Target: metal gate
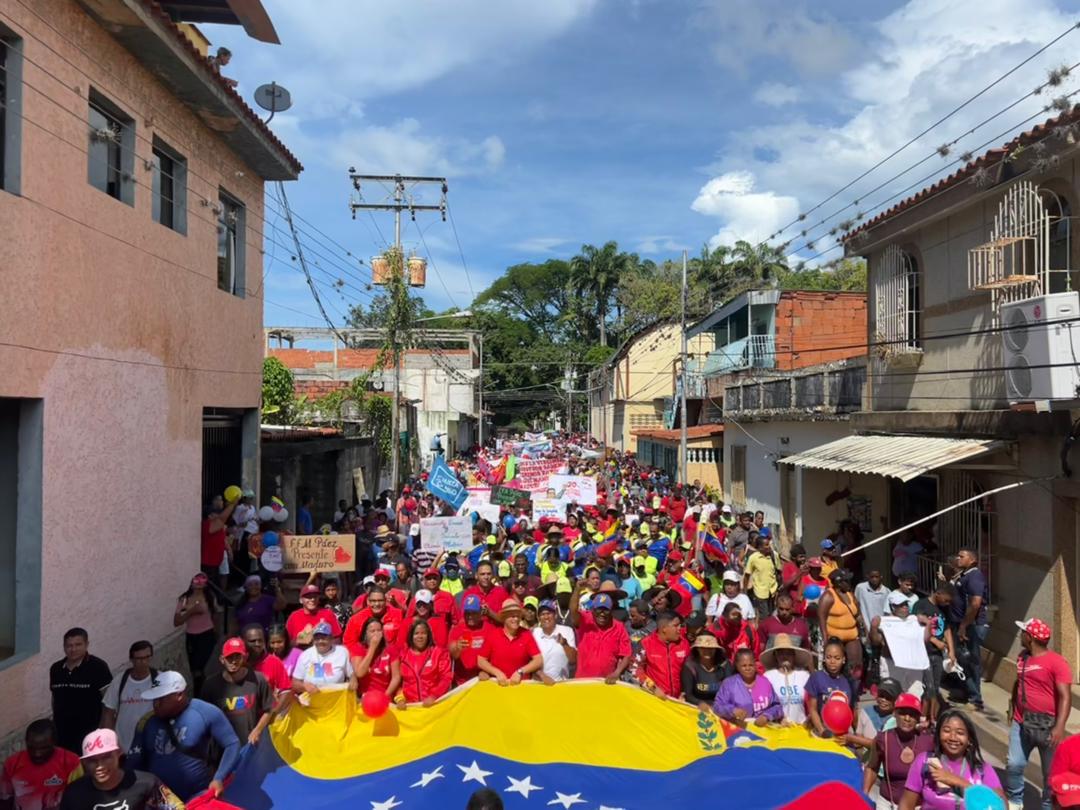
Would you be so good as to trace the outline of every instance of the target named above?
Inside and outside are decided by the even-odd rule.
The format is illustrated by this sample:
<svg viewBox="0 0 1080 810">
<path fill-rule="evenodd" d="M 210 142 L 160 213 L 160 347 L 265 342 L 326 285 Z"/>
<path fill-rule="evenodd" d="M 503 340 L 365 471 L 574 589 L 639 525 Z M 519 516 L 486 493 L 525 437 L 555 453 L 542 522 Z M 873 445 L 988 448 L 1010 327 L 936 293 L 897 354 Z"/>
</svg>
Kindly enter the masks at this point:
<svg viewBox="0 0 1080 810">
<path fill-rule="evenodd" d="M 220 495 L 229 485 L 242 485 L 242 475 L 243 435 L 241 414 L 217 409 L 208 408 L 204 410 L 203 419 L 202 494 L 204 504 L 208 503 L 214 495 Z"/>
<path fill-rule="evenodd" d="M 980 569 L 986 577 L 988 590 L 992 602 L 992 578 L 991 541 L 996 514 L 992 498 L 982 498 L 945 513 L 938 521 L 935 540 L 938 546 L 937 555 L 919 557 L 919 590 L 930 593 L 937 584 L 937 567 L 946 565 L 949 558 L 962 548 L 969 547 L 975 549 Z M 946 469 L 940 471 L 938 478 L 938 503 L 941 508 L 975 497 L 983 491 L 972 476 L 962 471 Z"/>
</svg>

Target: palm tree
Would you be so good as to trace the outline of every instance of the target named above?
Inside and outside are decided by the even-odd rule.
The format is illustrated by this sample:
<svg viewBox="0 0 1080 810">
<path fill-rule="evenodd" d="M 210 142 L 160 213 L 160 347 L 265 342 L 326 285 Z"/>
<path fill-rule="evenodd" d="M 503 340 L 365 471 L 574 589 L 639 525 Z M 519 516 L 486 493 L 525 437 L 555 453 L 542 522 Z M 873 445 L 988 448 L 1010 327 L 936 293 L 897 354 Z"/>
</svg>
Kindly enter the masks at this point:
<svg viewBox="0 0 1080 810">
<path fill-rule="evenodd" d="M 695 260 L 695 278 L 708 292 L 710 306 L 718 305 L 727 299 L 733 285 L 733 275 L 730 260 L 731 248 L 722 244 L 712 249 L 706 244 L 702 249 L 700 258 Z"/>
<path fill-rule="evenodd" d="M 632 269 L 636 263 L 634 255 L 620 252 L 616 242 L 610 240 L 600 248 L 590 245 L 583 245 L 580 254 L 571 259 L 571 288 L 579 295 L 587 296 L 597 315 L 599 330 L 599 338 L 601 346 L 607 346 L 606 322 L 609 304 L 621 277 Z"/>
<path fill-rule="evenodd" d="M 731 251 L 732 264 L 736 277 L 745 283 L 753 284 L 762 281 L 772 284 L 779 279 L 781 273 L 789 268 L 786 257 L 778 248 L 766 244 L 756 245 L 740 239 Z"/>
</svg>

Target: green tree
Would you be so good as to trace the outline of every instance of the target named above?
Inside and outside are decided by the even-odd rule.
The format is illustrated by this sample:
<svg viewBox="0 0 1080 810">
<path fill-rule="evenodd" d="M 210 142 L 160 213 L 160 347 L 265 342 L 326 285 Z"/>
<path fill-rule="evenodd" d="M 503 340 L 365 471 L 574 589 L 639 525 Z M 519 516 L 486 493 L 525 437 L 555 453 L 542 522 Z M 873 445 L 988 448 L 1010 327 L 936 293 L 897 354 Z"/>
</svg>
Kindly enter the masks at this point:
<svg viewBox="0 0 1080 810">
<path fill-rule="evenodd" d="M 560 339 L 571 315 L 573 296 L 571 292 L 571 272 L 569 262 L 552 259 L 539 264 L 523 263 L 509 267 L 500 278 L 479 294 L 474 302 L 474 308 L 496 311 L 511 318 L 525 319 L 548 340 L 553 341 Z"/>
<path fill-rule="evenodd" d="M 780 275 L 780 287 L 786 289 L 829 290 L 838 291 L 867 291 L 867 268 L 865 260 L 858 258 L 844 258 L 832 267 L 818 267 L 810 268 L 799 266 L 783 271 Z"/>
<path fill-rule="evenodd" d="M 774 284 L 788 267 L 787 259 L 780 249 L 766 244 L 753 244 L 744 240 L 738 240 L 731 250 L 730 260 L 736 284 L 754 286 L 760 283 Z"/>
<path fill-rule="evenodd" d="M 390 295 L 380 292 L 373 296 L 366 306 L 362 303 L 357 303 L 351 307 L 348 316 L 349 325 L 353 328 L 360 329 L 365 328 L 380 329 L 384 328 L 390 316 L 392 302 Z M 408 306 L 411 310 L 415 319 L 429 316 L 435 314 L 426 307 L 422 298 L 416 295 L 407 294 Z"/>
<path fill-rule="evenodd" d="M 264 358 L 262 377 L 262 417 L 268 424 L 291 424 L 295 415 L 295 384 L 292 372 L 277 358 L 273 356 Z"/>
<path fill-rule="evenodd" d="M 581 252 L 570 261 L 571 274 L 570 287 L 577 294 L 587 297 L 596 314 L 599 334 L 599 341 L 602 346 L 607 346 L 607 332 L 606 323 L 610 304 L 619 282 L 638 261 L 635 255 L 619 251 L 617 243 L 611 240 L 599 248 L 587 244 L 582 246 Z"/>
</svg>

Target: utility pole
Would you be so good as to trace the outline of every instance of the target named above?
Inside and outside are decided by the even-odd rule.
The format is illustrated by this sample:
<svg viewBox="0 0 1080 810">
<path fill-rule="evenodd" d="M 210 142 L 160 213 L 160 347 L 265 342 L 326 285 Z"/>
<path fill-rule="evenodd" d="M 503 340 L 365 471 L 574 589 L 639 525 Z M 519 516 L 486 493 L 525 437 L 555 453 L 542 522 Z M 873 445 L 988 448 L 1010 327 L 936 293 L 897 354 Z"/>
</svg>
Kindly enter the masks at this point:
<svg viewBox="0 0 1080 810">
<path fill-rule="evenodd" d="M 680 365 L 681 383 L 680 456 L 681 480 L 684 485 L 688 483 L 687 418 L 687 387 L 688 383 L 687 366 L 687 358 L 688 348 L 686 319 L 687 297 L 687 251 L 683 250 L 681 293 L 681 358 Z"/>
<path fill-rule="evenodd" d="M 404 276 L 408 271 L 401 244 L 401 213 L 407 210 L 414 222 L 418 211 L 439 211 L 446 222 L 446 196 L 448 189 L 446 178 L 438 177 L 391 175 L 363 175 L 350 168 L 349 173 L 354 189 L 360 193 L 364 182 L 393 183 L 393 202 L 369 203 L 350 200 L 350 209 L 355 220 L 357 210 L 380 211 L 390 211 L 394 213 L 394 246 L 397 259 L 401 262 L 401 267 L 391 267 L 391 272 L 400 273 L 402 277 L 391 288 L 392 298 L 408 294 L 408 284 Z M 400 480 L 400 388 L 402 347 L 398 324 L 392 319 L 388 327 L 388 339 L 394 359 L 392 426 L 391 486 L 396 496 Z M 436 184 L 441 186 L 442 198 L 438 205 L 414 203 L 412 196 L 406 194 L 406 183 L 411 187 L 423 184 Z M 394 310 L 400 312 L 400 302 L 395 300 L 393 304 Z"/>
</svg>

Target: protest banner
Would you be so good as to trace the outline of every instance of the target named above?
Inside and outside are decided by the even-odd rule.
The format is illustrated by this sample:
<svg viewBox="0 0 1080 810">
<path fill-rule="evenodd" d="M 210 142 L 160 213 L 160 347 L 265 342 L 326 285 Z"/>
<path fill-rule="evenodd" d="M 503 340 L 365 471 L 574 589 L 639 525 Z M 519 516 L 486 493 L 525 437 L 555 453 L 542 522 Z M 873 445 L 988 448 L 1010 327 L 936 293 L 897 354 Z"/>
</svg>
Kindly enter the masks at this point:
<svg viewBox="0 0 1080 810">
<path fill-rule="evenodd" d="M 597 483 L 595 478 L 587 476 L 551 475 L 548 481 L 548 488 L 555 490 L 556 496 L 567 502 L 576 503 L 580 505 L 597 505 Z"/>
<path fill-rule="evenodd" d="M 532 502 L 532 513 L 534 521 L 538 521 L 543 518 L 547 518 L 561 521 L 565 520 L 566 513 L 565 502 L 558 499 L 538 498 L 534 498 Z"/>
<path fill-rule="evenodd" d="M 422 548 L 434 551 L 447 551 L 468 552 L 472 547 L 472 522 L 469 516 L 422 518 L 420 522 Z"/>
<path fill-rule="evenodd" d="M 457 478 L 453 471 L 440 456 L 436 458 L 431 470 L 427 484 L 428 490 L 437 497 L 450 504 L 455 510 L 460 508 L 468 496 L 466 488 Z"/>
<path fill-rule="evenodd" d="M 503 486 L 496 485 L 491 489 L 490 499 L 490 503 L 501 506 L 516 506 L 523 500 L 530 500 L 531 495 L 530 491 Z"/>
<path fill-rule="evenodd" d="M 285 574 L 308 573 L 312 571 L 323 572 L 346 572 L 355 570 L 355 536 L 351 534 L 318 534 L 316 535 L 280 535 L 281 573 Z"/>
<path fill-rule="evenodd" d="M 564 462 L 560 459 L 522 459 L 517 462 L 514 482 L 517 488 L 524 489 L 532 493 L 545 492 L 548 487 L 548 478 L 552 475 L 558 473 Z"/>
</svg>

